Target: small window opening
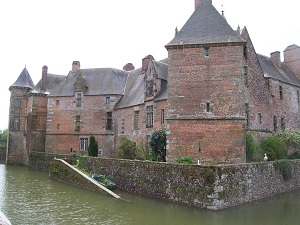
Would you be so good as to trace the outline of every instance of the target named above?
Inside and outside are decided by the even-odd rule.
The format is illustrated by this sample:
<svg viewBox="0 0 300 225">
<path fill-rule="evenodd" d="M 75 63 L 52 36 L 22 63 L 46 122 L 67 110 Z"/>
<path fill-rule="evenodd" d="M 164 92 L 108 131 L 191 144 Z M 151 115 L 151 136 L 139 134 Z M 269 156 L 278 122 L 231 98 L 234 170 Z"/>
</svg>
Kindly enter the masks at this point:
<svg viewBox="0 0 300 225">
<path fill-rule="evenodd" d="M 59 100 L 56 100 L 56 105 L 59 105 Z"/>
<path fill-rule="evenodd" d="M 107 112 L 107 117 L 106 130 L 112 130 L 112 112 Z"/>
<path fill-rule="evenodd" d="M 107 97 L 106 98 L 106 104 L 110 104 L 111 102 L 111 100 L 109 96 Z"/>
<path fill-rule="evenodd" d="M 209 49 L 210 51 L 209 47 L 206 47 L 204 48 L 205 52 L 205 56 L 207 57 L 211 54 L 210 53 Z"/>
<path fill-rule="evenodd" d="M 75 131 L 80 131 L 80 124 L 81 120 L 80 122 L 81 119 L 79 115 L 77 117 L 76 115 L 76 120 Z"/>
<path fill-rule="evenodd" d="M 281 101 L 283 98 L 283 91 L 282 86 L 279 86 L 279 92 Z"/>
<path fill-rule="evenodd" d="M 206 112 L 210 112 L 211 110 L 210 102 L 206 102 Z"/>
<path fill-rule="evenodd" d="M 161 124 L 164 124 L 165 122 L 165 111 L 163 108 L 161 111 Z"/>
<path fill-rule="evenodd" d="M 277 117 L 275 116 L 273 116 L 273 121 L 274 131 L 277 131 Z"/>
<path fill-rule="evenodd" d="M 245 110 L 246 118 L 246 125 L 248 129 L 250 126 L 250 114 L 249 103 L 245 103 L 246 112 Z"/>
<path fill-rule="evenodd" d="M 262 114 L 260 113 L 258 113 L 258 116 L 259 124 L 262 124 Z"/>
<path fill-rule="evenodd" d="M 281 130 L 284 131 L 285 131 L 285 118 L 283 117 L 281 117 Z"/>
</svg>

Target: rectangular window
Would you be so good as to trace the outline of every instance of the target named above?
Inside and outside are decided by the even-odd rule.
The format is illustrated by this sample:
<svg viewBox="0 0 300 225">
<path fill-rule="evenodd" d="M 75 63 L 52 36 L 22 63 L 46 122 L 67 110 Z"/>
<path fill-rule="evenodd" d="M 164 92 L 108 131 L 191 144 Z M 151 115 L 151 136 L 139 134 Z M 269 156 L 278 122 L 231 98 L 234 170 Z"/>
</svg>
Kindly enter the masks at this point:
<svg viewBox="0 0 300 225">
<path fill-rule="evenodd" d="M 258 113 L 258 116 L 259 124 L 262 124 L 262 114 L 260 113 Z"/>
<path fill-rule="evenodd" d="M 205 53 L 205 57 L 208 57 L 210 53 L 209 48 L 210 47 L 206 47 L 204 48 L 205 52 L 204 55 Z"/>
<path fill-rule="evenodd" d="M 284 131 L 285 131 L 285 118 L 283 117 L 281 117 L 281 130 Z"/>
<path fill-rule="evenodd" d="M 88 149 L 88 138 L 80 138 L 80 151 L 87 151 Z"/>
<path fill-rule="evenodd" d="M 111 100 L 110 97 L 106 97 L 106 104 L 110 104 Z"/>
<path fill-rule="evenodd" d="M 15 106 L 16 108 L 20 108 L 21 106 L 21 100 L 20 99 L 16 99 L 15 102 Z"/>
<path fill-rule="evenodd" d="M 245 84 L 247 88 L 249 84 L 248 73 L 248 66 L 246 65 L 244 65 L 244 69 L 245 83 Z"/>
<path fill-rule="evenodd" d="M 298 105 L 300 102 L 300 98 L 299 91 L 297 91 L 297 101 Z"/>
<path fill-rule="evenodd" d="M 56 105 L 59 105 L 59 100 L 56 100 Z"/>
<path fill-rule="evenodd" d="M 153 92 L 154 82 L 153 80 L 150 80 L 146 82 L 146 95 L 147 97 L 152 96 L 153 96 Z"/>
<path fill-rule="evenodd" d="M 139 122 L 140 124 L 139 120 L 140 122 L 140 117 L 139 119 L 140 115 L 140 112 L 139 111 L 135 111 L 134 114 L 134 129 L 136 129 L 136 130 L 140 128 Z"/>
<path fill-rule="evenodd" d="M 280 99 L 283 99 L 283 93 L 282 86 L 279 86 L 279 89 Z"/>
<path fill-rule="evenodd" d="M 161 124 L 165 124 L 165 111 L 163 108 L 161 111 Z"/>
<path fill-rule="evenodd" d="M 81 93 L 77 93 L 76 96 L 76 106 L 81 106 L 82 100 L 82 94 Z"/>
<path fill-rule="evenodd" d="M 146 109 L 146 127 L 153 127 L 153 119 L 154 121 L 153 114 L 153 106 L 147 106 Z"/>
<path fill-rule="evenodd" d="M 206 112 L 210 112 L 210 102 L 206 102 Z"/>
<path fill-rule="evenodd" d="M 277 131 L 277 117 L 275 116 L 273 116 L 273 119 L 274 131 Z"/>
<path fill-rule="evenodd" d="M 79 115 L 78 116 L 77 114 L 76 119 L 75 131 L 80 131 L 80 127 L 81 119 Z"/>
<path fill-rule="evenodd" d="M 14 117 L 13 124 L 13 129 L 15 130 L 19 130 L 20 128 L 20 117 Z"/>
<path fill-rule="evenodd" d="M 248 129 L 250 126 L 250 114 L 249 103 L 245 103 L 246 112 L 245 110 L 246 118 L 246 125 Z"/>
<path fill-rule="evenodd" d="M 106 130 L 112 130 L 112 112 L 107 112 L 107 119 L 106 126 Z"/>
</svg>

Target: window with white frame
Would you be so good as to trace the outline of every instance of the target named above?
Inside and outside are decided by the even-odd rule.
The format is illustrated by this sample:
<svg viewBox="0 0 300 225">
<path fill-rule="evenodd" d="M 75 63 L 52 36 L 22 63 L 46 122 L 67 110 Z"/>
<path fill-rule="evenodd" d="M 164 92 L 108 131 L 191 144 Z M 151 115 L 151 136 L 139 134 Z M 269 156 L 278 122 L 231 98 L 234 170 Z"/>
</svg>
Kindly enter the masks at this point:
<svg viewBox="0 0 300 225">
<path fill-rule="evenodd" d="M 87 151 L 88 149 L 88 138 L 80 138 L 80 151 Z"/>
</svg>

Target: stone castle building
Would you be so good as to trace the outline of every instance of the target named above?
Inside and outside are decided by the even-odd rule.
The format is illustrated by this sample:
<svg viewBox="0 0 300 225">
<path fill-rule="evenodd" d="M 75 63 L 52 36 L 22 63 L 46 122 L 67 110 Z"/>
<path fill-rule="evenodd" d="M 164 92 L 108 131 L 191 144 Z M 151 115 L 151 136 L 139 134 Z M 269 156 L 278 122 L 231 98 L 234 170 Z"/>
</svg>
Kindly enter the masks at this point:
<svg viewBox="0 0 300 225">
<path fill-rule="evenodd" d="M 124 66 L 123 70 L 107 68 L 81 69 L 79 61 L 74 61 L 69 75 L 57 75 L 49 73 L 47 66 L 42 67 L 42 79 L 35 85 L 25 67 L 14 84 L 10 85 L 11 96 L 9 118 L 10 122 L 8 152 L 8 162 L 26 163 L 29 151 L 56 153 L 86 152 L 90 135 L 94 135 L 99 144 L 101 157 L 114 157 L 116 144 L 121 135 L 139 143 L 146 143 L 153 131 L 162 128 L 167 129 L 167 161 L 172 161 L 181 156 L 190 156 L 204 163 L 215 162 L 246 162 L 245 147 L 246 131 L 259 135 L 286 130 L 296 130 L 300 128 L 299 108 L 300 96 L 300 46 L 290 45 L 284 51 L 284 61 L 282 62 L 278 51 L 271 53 L 270 58 L 256 53 L 249 34 L 246 28 L 234 30 L 230 27 L 226 20 L 213 6 L 211 0 L 195 0 L 195 10 L 184 26 L 166 46 L 168 53 L 168 59 L 157 61 L 150 54 L 142 59 L 142 66 L 136 70 L 131 63 Z"/>
</svg>

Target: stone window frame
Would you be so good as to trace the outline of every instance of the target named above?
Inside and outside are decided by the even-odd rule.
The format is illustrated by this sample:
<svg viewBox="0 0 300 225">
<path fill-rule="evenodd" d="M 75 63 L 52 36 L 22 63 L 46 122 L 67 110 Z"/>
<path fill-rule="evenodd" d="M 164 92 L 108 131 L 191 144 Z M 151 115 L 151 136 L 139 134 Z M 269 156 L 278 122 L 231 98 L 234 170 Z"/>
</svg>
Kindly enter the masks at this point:
<svg viewBox="0 0 300 225">
<path fill-rule="evenodd" d="M 80 137 L 80 145 L 79 143 L 80 148 L 79 146 L 80 151 L 86 152 L 87 150 L 88 152 L 89 138 L 87 137 Z"/>
<path fill-rule="evenodd" d="M 75 118 L 75 131 L 80 131 L 81 127 L 81 116 L 80 115 L 76 115 Z"/>
<path fill-rule="evenodd" d="M 161 123 L 162 125 L 165 124 L 165 109 L 161 109 Z"/>
<path fill-rule="evenodd" d="M 106 96 L 105 101 L 106 105 L 109 105 L 111 102 L 111 97 L 110 96 Z"/>
<path fill-rule="evenodd" d="M 211 47 L 208 46 L 204 47 L 204 55 L 207 59 L 209 57 L 211 53 L 210 48 Z"/>
<path fill-rule="evenodd" d="M 21 108 L 21 100 L 19 99 L 15 99 L 15 108 Z"/>
<path fill-rule="evenodd" d="M 83 93 L 82 92 L 78 92 L 75 94 L 76 98 L 76 106 L 81 106 L 82 104 Z"/>
<path fill-rule="evenodd" d="M 150 105 L 146 106 L 146 128 L 148 128 L 153 127 L 154 123 L 154 112 L 153 114 L 154 110 L 152 109 L 154 109 L 153 105 Z"/>
<path fill-rule="evenodd" d="M 134 129 L 137 130 L 140 128 L 140 111 L 134 111 Z"/>
<path fill-rule="evenodd" d="M 107 112 L 106 117 L 106 130 L 112 130 L 113 123 L 113 119 L 112 112 Z"/>
<path fill-rule="evenodd" d="M 262 124 L 262 113 L 260 111 L 258 114 L 258 120 L 259 124 Z"/>
<path fill-rule="evenodd" d="M 19 116 L 15 116 L 13 119 L 13 130 L 20 130 L 20 117 Z"/>
</svg>

